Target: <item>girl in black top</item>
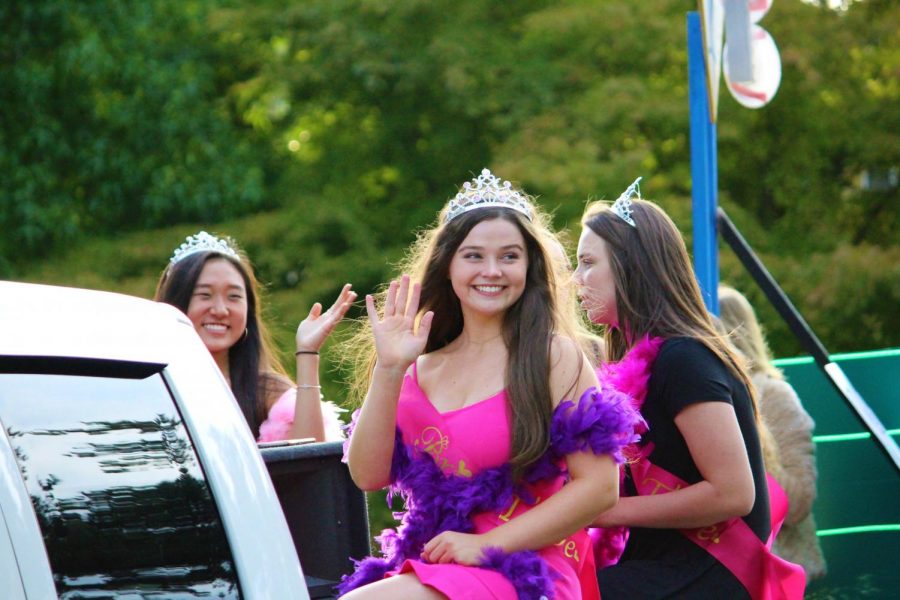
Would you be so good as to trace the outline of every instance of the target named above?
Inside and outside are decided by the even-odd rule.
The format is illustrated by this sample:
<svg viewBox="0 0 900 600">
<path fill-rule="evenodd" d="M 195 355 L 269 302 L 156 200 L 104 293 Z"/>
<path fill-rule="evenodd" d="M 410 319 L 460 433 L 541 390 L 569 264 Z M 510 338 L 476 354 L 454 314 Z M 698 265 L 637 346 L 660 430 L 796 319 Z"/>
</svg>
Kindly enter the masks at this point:
<svg viewBox="0 0 900 600">
<path fill-rule="evenodd" d="M 592 322 L 608 326 L 605 335 L 609 360 L 627 363 L 629 350 L 652 339 L 656 356 L 647 361 L 646 375 L 636 396 L 643 401 L 641 412 L 648 425 L 638 449 L 646 460 L 687 484 L 667 493 L 639 495 L 631 468 L 627 468 L 620 503 L 597 518 L 596 527 L 630 527 L 630 535 L 620 562 L 599 572 L 600 588 L 603 598 L 665 598 L 672 597 L 735 598 L 748 597 L 748 591 L 731 571 L 681 531 L 711 526 L 734 518 L 743 518 L 750 532 L 764 542 L 770 534 L 768 494 L 758 433 L 756 411 L 747 374 L 739 359 L 715 329 L 706 310 L 680 233 L 666 214 L 655 204 L 632 197 L 637 182 L 611 206 L 596 204 L 588 208 L 583 220 L 575 278 L 583 306 Z"/>
</svg>

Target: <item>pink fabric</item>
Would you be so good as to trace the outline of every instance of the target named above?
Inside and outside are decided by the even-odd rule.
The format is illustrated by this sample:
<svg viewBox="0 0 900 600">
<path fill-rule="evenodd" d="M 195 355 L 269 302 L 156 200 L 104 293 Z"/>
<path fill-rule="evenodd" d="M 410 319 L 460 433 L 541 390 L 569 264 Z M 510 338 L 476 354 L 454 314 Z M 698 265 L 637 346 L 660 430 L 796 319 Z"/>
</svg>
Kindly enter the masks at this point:
<svg viewBox="0 0 900 600">
<path fill-rule="evenodd" d="M 785 520 L 789 509 L 789 500 L 787 494 L 783 488 L 771 474 L 767 473 L 767 480 L 770 504 L 770 510 L 771 532 L 768 544 L 770 548 Z"/>
<path fill-rule="evenodd" d="M 627 543 L 629 532 L 628 527 L 618 527 L 589 528 L 588 533 L 591 539 L 593 545 L 595 562 L 598 570 L 618 563 Z"/>
<path fill-rule="evenodd" d="M 501 391 L 472 405 L 442 413 L 437 411 L 418 384 L 414 373 L 405 377 L 399 399 L 397 420 L 404 442 L 429 454 L 445 473 L 469 476 L 484 469 L 503 465 L 510 459 L 511 428 L 506 391 Z M 493 598 L 499 600 L 516 599 L 515 589 L 508 580 L 496 572 L 480 568 L 461 565 L 434 565 L 415 560 L 408 560 L 399 572 L 415 572 L 422 582 L 438 590 L 452 600 L 467 598 Z M 554 580 L 556 600 L 578 599 L 599 600 L 592 550 L 587 532 L 581 531 L 554 546 L 542 549 L 539 553 L 560 578 Z M 474 533 L 485 533 L 532 508 L 523 502 L 514 502 L 510 508 L 500 513 L 483 513 L 473 516 Z M 561 477 L 530 488 L 535 497 L 545 499 L 560 489 L 564 483 Z M 492 595 L 483 595 L 474 591 L 489 589 Z"/>
<path fill-rule="evenodd" d="M 260 426 L 258 442 L 265 442 L 280 441 L 290 439 L 290 430 L 294 420 L 296 401 L 296 388 L 290 388 L 283 393 L 270 409 L 266 419 Z M 343 425 L 338 415 L 342 410 L 330 402 L 323 402 L 321 407 L 325 432 L 325 441 L 339 441 L 344 439 L 343 430 Z"/>
<path fill-rule="evenodd" d="M 454 564 L 431 564 L 416 560 L 406 560 L 400 569 L 399 573 L 413 572 L 423 584 L 433 587 L 452 600 L 503 600 L 516 598 L 516 591 L 512 584 L 500 573 L 486 569 L 481 569 Z"/>
<path fill-rule="evenodd" d="M 611 386 L 615 389 L 629 395 L 636 410 L 640 410 L 646 398 L 648 382 L 652 365 L 664 341 L 662 337 L 652 337 L 646 336 L 635 344 L 621 360 L 615 363 L 603 363 L 597 370 L 598 378 L 603 386 Z M 592 528 L 588 530 L 593 543 L 595 561 L 598 569 L 617 564 L 624 550 L 630 533 L 626 526 L 603 528 Z M 627 449 L 626 454 L 630 460 L 641 457 L 641 450 L 635 445 Z M 620 482 L 620 493 L 624 493 L 624 469 L 621 464 L 619 468 Z M 646 423 L 636 430 L 643 434 L 646 430 Z"/>
<path fill-rule="evenodd" d="M 681 530 L 686 537 L 712 555 L 744 585 L 753 600 L 799 600 L 804 597 L 805 577 L 802 567 L 786 561 L 771 553 L 773 534 L 764 545 L 741 518 L 734 518 L 708 527 Z M 640 495 L 650 495 L 672 491 L 689 485 L 671 473 L 643 459 L 631 466 L 635 484 Z M 786 513 L 786 506 L 778 506 L 777 511 Z"/>
</svg>

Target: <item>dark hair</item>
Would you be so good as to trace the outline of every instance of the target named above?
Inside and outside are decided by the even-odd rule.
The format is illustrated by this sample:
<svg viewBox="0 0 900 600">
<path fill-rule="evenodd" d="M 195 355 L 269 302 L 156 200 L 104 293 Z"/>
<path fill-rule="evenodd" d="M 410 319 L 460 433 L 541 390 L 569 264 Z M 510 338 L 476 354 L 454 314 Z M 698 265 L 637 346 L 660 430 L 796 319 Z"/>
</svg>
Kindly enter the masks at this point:
<svg viewBox="0 0 900 600">
<path fill-rule="evenodd" d="M 282 378 L 286 378 L 280 365 L 274 356 L 268 334 L 262 319 L 259 298 L 259 286 L 249 262 L 241 253 L 239 259 L 217 251 L 204 251 L 189 255 L 178 262 L 167 266 L 160 277 L 154 299 L 172 305 L 187 313 L 196 284 L 207 262 L 216 259 L 226 260 L 236 268 L 243 278 L 247 296 L 247 332 L 229 350 L 229 377 L 232 391 L 255 438 L 259 435 L 259 426 L 266 417 L 266 396 L 269 388 Z"/>
<path fill-rule="evenodd" d="M 506 387 L 511 407 L 512 430 L 511 463 L 516 474 L 543 455 L 549 444 L 549 426 L 553 407 L 550 386 L 550 346 L 555 327 L 554 311 L 555 301 L 553 274 L 540 241 L 540 236 L 530 221 L 514 210 L 494 207 L 475 210 L 460 215 L 444 226 L 436 237 L 422 279 L 420 315 L 430 310 L 435 314 L 425 352 L 432 352 L 447 345 L 459 336 L 463 329 L 463 317 L 461 307 L 448 276 L 451 261 L 460 245 L 478 223 L 500 218 L 516 226 L 525 242 L 528 265 L 523 293 L 504 315 L 503 334 L 508 352 Z"/>
<path fill-rule="evenodd" d="M 705 306 L 682 236 L 668 215 L 654 203 L 644 200 L 634 200 L 632 204 L 634 227 L 628 224 L 604 204 L 596 203 L 588 208 L 581 223 L 606 242 L 615 285 L 618 327 L 607 327 L 606 335 L 608 358 L 619 361 L 631 346 L 646 335 L 668 338 L 682 336 L 695 338 L 709 348 L 748 388 L 753 398 L 753 389 L 741 358 L 733 350 L 727 340 L 716 329 Z"/>
<path fill-rule="evenodd" d="M 458 216 L 448 223 L 444 220 L 446 206 L 435 227 L 421 233 L 398 270 L 411 275 L 411 280 L 421 282 L 419 318 L 429 310 L 435 313 L 425 351 L 430 352 L 440 349 L 456 339 L 464 329 L 462 309 L 448 276 L 450 263 L 459 246 L 478 223 L 494 219 L 502 219 L 516 225 L 525 242 L 528 265 L 523 294 L 506 312 L 502 329 L 508 354 L 505 384 L 510 406 L 512 428 L 511 461 L 514 477 L 520 478 L 525 468 L 543 455 L 549 446 L 549 428 L 554 404 L 550 384 L 550 355 L 553 336 L 558 332 L 568 335 L 567 320 L 561 317 L 557 299 L 557 284 L 545 241 L 553 236 L 547 225 L 547 217 L 535 206 L 531 221 L 514 210 L 500 207 L 480 208 Z M 352 363 L 356 376 L 351 382 L 351 394 L 357 402 L 365 398 L 376 356 L 368 321 L 363 321 L 360 328 L 343 346 L 346 359 Z"/>
</svg>

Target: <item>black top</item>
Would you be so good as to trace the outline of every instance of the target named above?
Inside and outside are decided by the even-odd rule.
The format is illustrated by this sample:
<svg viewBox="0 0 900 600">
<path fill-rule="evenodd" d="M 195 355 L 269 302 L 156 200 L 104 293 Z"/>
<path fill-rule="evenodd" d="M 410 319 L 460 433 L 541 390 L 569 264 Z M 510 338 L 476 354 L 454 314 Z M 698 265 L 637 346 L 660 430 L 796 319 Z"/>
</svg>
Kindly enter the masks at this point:
<svg viewBox="0 0 900 600">
<path fill-rule="evenodd" d="M 692 404 L 707 401 L 727 402 L 734 407 L 749 458 L 756 488 L 756 499 L 752 512 L 743 519 L 763 542 L 770 533 L 768 493 L 761 450 L 751 398 L 746 386 L 703 343 L 691 338 L 674 338 L 665 341 L 651 370 L 646 399 L 641 411 L 650 429 L 643 436 L 642 444 L 653 443 L 654 447 L 649 457 L 649 461 L 691 484 L 702 480 L 685 441 L 673 421 L 680 411 Z M 628 542 L 619 564 L 599 571 L 601 596 L 606 600 L 613 598 L 667 598 L 671 597 L 736 598 L 749 597 L 740 582 L 712 556 L 692 542 L 676 529 L 631 528 Z M 636 495 L 635 487 L 626 469 L 625 495 Z"/>
</svg>

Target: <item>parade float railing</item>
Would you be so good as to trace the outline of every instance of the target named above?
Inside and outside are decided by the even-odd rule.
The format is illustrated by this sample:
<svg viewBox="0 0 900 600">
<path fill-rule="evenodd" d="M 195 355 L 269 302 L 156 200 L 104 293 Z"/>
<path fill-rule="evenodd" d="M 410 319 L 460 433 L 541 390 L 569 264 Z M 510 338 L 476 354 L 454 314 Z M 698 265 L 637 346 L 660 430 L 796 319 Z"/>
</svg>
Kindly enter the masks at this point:
<svg viewBox="0 0 900 600">
<path fill-rule="evenodd" d="M 804 406 L 816 422 L 815 440 L 818 468 L 818 496 L 813 508 L 820 540 L 828 565 L 828 576 L 812 585 L 810 591 L 822 590 L 824 597 L 891 597 L 900 586 L 900 572 L 896 564 L 900 549 L 900 461 L 896 440 L 900 432 L 900 349 L 830 355 L 815 334 L 722 209 L 718 208 L 717 231 L 729 245 L 810 356 L 775 361 L 797 392 Z"/>
</svg>

